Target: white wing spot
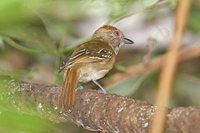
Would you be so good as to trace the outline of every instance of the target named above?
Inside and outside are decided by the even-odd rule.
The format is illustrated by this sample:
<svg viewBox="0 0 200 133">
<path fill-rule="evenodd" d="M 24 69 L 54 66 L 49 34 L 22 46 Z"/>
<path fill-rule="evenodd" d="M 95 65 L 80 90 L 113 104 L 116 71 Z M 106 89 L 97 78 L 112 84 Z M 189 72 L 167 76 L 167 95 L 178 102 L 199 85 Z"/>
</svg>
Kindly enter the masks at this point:
<svg viewBox="0 0 200 133">
<path fill-rule="evenodd" d="M 97 53 L 102 53 L 100 52 L 105 51 L 105 48 L 100 49 Z"/>
</svg>

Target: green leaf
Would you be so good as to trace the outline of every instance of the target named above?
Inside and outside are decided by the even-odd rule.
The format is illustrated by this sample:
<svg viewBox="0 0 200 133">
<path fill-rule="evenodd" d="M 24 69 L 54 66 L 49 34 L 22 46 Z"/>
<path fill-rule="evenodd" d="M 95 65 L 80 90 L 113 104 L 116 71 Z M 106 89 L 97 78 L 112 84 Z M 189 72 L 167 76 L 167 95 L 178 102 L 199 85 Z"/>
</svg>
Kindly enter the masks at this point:
<svg viewBox="0 0 200 133">
<path fill-rule="evenodd" d="M 170 5 L 173 7 L 175 7 L 177 4 L 177 0 L 168 0 Z"/>
<path fill-rule="evenodd" d="M 199 33 L 200 31 L 200 17 L 199 13 L 200 15 L 200 10 L 198 9 L 192 9 L 189 16 L 188 23 L 188 28 L 194 32 Z"/>
<path fill-rule="evenodd" d="M 126 13 L 127 12 L 134 1 L 135 0 L 108 0 L 107 3 L 108 3 L 108 7 L 109 7 L 111 11 L 110 12 L 110 18 L 111 20 L 115 20 L 125 15 Z"/>
<path fill-rule="evenodd" d="M 155 4 L 160 0 L 143 0 L 143 3 L 145 7 L 153 6 Z"/>
<path fill-rule="evenodd" d="M 0 132 L 9 133 L 23 133 L 21 132 L 28 133 L 47 133 L 51 132 L 52 126 L 49 122 L 43 119 L 38 118 L 40 117 L 25 115 L 26 114 L 21 114 L 14 112 L 1 112 L 0 115 Z"/>
<path fill-rule="evenodd" d="M 0 68 L 0 76 L 5 75 L 12 77 L 14 79 L 21 79 L 25 77 L 26 78 L 30 79 L 39 71 L 36 69 L 22 70 L 9 70 L 11 71 L 1 70 Z"/>
<path fill-rule="evenodd" d="M 181 73 L 183 74 L 178 74 L 174 85 L 174 99 L 176 99 L 175 101 L 177 102 L 179 106 L 181 105 L 190 106 L 192 105 L 200 107 L 200 79 L 191 75 Z"/>
<path fill-rule="evenodd" d="M 5 28 L 5 26 L 8 27 L 12 25 L 12 26 L 16 24 L 17 23 L 22 22 L 28 18 L 29 18 L 30 14 L 30 10 L 26 10 L 24 4 L 24 0 L 0 0 L 0 28 Z"/>
<path fill-rule="evenodd" d="M 32 54 L 37 54 L 42 52 L 40 50 L 36 50 L 25 47 L 22 45 L 18 44 L 14 41 L 11 39 L 7 37 L 4 38 L 4 39 L 6 43 L 15 48 L 21 51 Z"/>
<path fill-rule="evenodd" d="M 119 71 L 124 72 L 126 69 L 126 67 L 122 65 L 118 64 L 117 64 L 114 66 L 117 71 Z"/>
<path fill-rule="evenodd" d="M 144 80 L 148 77 L 149 73 L 142 75 L 133 77 L 128 79 L 124 80 L 108 89 L 109 94 L 110 93 L 113 93 L 124 96 L 131 96 L 139 87 Z"/>
</svg>

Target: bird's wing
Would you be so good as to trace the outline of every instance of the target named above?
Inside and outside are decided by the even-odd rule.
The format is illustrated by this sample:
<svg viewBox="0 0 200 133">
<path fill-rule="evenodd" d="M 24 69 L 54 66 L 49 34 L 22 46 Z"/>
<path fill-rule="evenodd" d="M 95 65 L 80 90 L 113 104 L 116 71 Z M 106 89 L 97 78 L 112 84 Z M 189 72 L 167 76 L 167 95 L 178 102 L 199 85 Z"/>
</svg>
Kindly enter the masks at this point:
<svg viewBox="0 0 200 133">
<path fill-rule="evenodd" d="M 85 43 L 76 49 L 71 56 L 68 61 L 64 63 L 63 69 L 67 69 L 75 65 L 76 64 L 92 63 L 99 62 L 106 62 L 110 60 L 111 60 L 112 56 L 114 53 L 114 52 L 110 46 L 104 42 L 95 40 L 96 41 L 92 40 Z"/>
</svg>

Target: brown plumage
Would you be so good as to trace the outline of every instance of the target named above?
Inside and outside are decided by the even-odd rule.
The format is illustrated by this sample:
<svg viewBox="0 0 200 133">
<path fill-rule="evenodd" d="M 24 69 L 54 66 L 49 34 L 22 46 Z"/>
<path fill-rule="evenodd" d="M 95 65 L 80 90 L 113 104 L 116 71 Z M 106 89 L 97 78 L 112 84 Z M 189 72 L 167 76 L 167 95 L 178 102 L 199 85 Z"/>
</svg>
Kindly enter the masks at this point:
<svg viewBox="0 0 200 133">
<path fill-rule="evenodd" d="M 130 44 L 134 43 L 130 40 L 125 38 L 122 32 L 116 28 L 112 26 L 108 25 L 106 25 L 96 30 L 91 40 L 82 44 L 82 45 L 75 49 L 70 58 L 65 64 L 63 67 L 65 69 L 64 82 L 63 88 L 61 92 L 60 101 L 60 106 L 65 108 L 66 109 L 70 110 L 72 107 L 74 103 L 75 91 L 77 87 L 77 83 L 80 82 L 85 82 L 94 81 L 95 84 L 97 79 L 99 79 L 105 76 L 112 68 L 114 64 L 116 56 L 118 52 L 121 45 L 126 43 Z"/>
</svg>

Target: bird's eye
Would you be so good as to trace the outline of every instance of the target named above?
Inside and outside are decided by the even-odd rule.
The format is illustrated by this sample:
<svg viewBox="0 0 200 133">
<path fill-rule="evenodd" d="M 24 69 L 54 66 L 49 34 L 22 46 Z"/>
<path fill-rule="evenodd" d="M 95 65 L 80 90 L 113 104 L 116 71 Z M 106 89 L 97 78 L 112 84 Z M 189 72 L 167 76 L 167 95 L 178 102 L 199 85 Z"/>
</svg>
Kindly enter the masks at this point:
<svg viewBox="0 0 200 133">
<path fill-rule="evenodd" d="M 119 31 L 115 31 L 115 35 L 117 36 L 121 36 L 120 35 Z"/>
</svg>

